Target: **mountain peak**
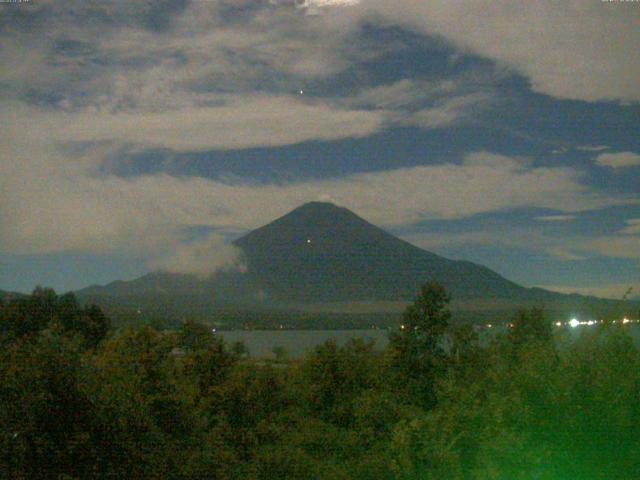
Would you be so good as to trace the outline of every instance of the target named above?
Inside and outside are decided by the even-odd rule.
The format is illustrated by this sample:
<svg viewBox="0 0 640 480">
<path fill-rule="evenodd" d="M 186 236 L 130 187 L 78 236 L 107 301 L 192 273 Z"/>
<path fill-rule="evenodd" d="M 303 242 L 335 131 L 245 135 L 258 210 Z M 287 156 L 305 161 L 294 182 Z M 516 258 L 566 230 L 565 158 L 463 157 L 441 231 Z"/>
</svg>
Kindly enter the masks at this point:
<svg viewBox="0 0 640 480">
<path fill-rule="evenodd" d="M 357 217 L 357 215 L 345 207 L 341 207 L 333 203 L 324 201 L 310 201 L 296 208 L 284 217 L 291 215 L 295 216 L 298 215 L 308 215 L 312 216 L 323 215 L 349 214 Z"/>
<path fill-rule="evenodd" d="M 340 207 L 335 204 L 331 202 L 325 201 L 311 201 L 301 205 L 292 211 L 300 210 L 313 209 L 319 210 L 328 209 L 341 209 L 344 207 Z"/>
<path fill-rule="evenodd" d="M 302 205 L 270 223 L 251 232 L 234 243 L 246 250 L 252 250 L 252 246 L 257 242 L 264 246 L 266 242 L 273 247 L 277 246 L 287 249 L 311 240 L 311 241 L 323 239 L 323 244 L 339 242 L 344 242 L 343 248 L 349 248 L 349 243 L 353 241 L 360 243 L 370 238 L 388 234 L 360 217 L 348 209 L 328 202 L 313 201 Z"/>
<path fill-rule="evenodd" d="M 395 300 L 412 298 L 418 286 L 428 280 L 439 280 L 458 298 L 481 294 L 487 295 L 498 291 L 509 292 L 521 288 L 487 269 L 470 263 L 447 260 L 433 253 L 420 249 L 372 224 L 346 208 L 327 202 L 313 201 L 302 205 L 270 223 L 259 228 L 236 240 L 234 244 L 242 249 L 248 261 L 248 275 L 255 284 L 262 285 L 272 298 L 284 301 L 335 301 L 373 299 Z"/>
<path fill-rule="evenodd" d="M 246 261 L 247 271 L 233 275 L 218 275 L 205 283 L 177 277 L 149 276 L 141 280 L 148 290 L 157 291 L 164 285 L 166 291 L 204 295 L 211 290 L 213 296 L 241 302 L 254 296 L 255 291 L 267 301 L 283 305 L 300 303 L 411 300 L 419 286 L 428 281 L 438 280 L 456 299 L 469 298 L 526 298 L 526 290 L 485 267 L 468 262 L 449 260 L 419 248 L 377 227 L 346 208 L 328 202 L 315 201 L 304 204 L 268 224 L 254 230 L 232 242 L 240 248 Z"/>
</svg>

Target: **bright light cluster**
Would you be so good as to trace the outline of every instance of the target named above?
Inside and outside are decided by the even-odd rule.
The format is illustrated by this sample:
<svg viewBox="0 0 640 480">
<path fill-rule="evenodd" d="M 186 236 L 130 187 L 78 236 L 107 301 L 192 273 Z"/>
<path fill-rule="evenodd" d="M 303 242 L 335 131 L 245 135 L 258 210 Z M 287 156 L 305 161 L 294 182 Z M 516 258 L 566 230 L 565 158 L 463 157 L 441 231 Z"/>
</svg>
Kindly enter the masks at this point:
<svg viewBox="0 0 640 480">
<path fill-rule="evenodd" d="M 581 321 L 573 317 L 570 321 L 565 323 L 561 322 L 557 322 L 554 324 L 558 327 L 568 325 L 573 328 L 580 326 L 591 326 L 599 324 L 603 324 L 606 322 L 603 320 L 593 320 Z M 625 317 L 621 320 L 614 320 L 610 322 L 613 324 L 622 323 L 620 324 L 640 323 L 640 319 L 634 320 Z"/>
<path fill-rule="evenodd" d="M 567 322 L 558 321 L 553 324 L 557 327 L 569 326 L 572 328 L 576 328 L 580 326 L 591 326 L 599 324 L 603 324 L 606 322 L 603 320 L 590 320 L 582 321 L 575 318 L 573 318 Z M 610 322 L 613 324 L 640 324 L 640 319 L 636 319 L 634 320 L 626 317 L 620 320 L 614 320 Z M 496 325 L 489 323 L 484 325 L 484 327 L 490 329 Z M 508 323 L 505 325 L 509 328 L 514 328 L 516 324 Z M 404 325 L 400 328 L 403 329 Z"/>
</svg>

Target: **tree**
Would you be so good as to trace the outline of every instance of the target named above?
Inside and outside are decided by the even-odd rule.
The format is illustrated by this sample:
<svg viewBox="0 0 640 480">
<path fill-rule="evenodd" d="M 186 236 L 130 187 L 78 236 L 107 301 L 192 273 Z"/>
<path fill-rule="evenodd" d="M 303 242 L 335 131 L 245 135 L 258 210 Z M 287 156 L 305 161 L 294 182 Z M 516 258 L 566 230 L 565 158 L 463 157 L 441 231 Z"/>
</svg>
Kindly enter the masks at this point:
<svg viewBox="0 0 640 480">
<path fill-rule="evenodd" d="M 428 407 L 435 403 L 434 383 L 437 372 L 442 365 L 445 354 L 443 346 L 444 336 L 448 329 L 451 316 L 450 312 L 447 308 L 450 299 L 443 286 L 433 281 L 422 286 L 413 304 L 406 309 L 402 317 L 402 324 L 400 332 L 392 334 L 390 338 L 390 347 L 392 354 L 391 366 L 400 384 L 405 384 L 408 388 L 408 392 L 412 400 L 422 402 Z"/>
<path fill-rule="evenodd" d="M 531 342 L 538 342 L 549 345 L 553 345 L 553 334 L 551 322 L 546 319 L 544 313 L 543 309 L 534 307 L 530 310 L 521 309 L 517 312 L 515 317 L 512 322 L 513 326 L 509 333 L 509 337 L 514 345 L 521 345 Z"/>
<path fill-rule="evenodd" d="M 55 316 L 57 304 L 57 297 L 54 290 L 50 289 L 46 289 L 39 286 L 34 289 L 31 296 L 12 299 L 2 309 L 2 322 L 0 329 L 7 332 L 17 337 L 32 336 L 46 327 Z"/>
<path fill-rule="evenodd" d="M 239 340 L 234 342 L 231 346 L 231 350 L 233 353 L 237 358 L 241 358 L 245 356 L 249 356 L 249 351 L 246 345 L 243 341 Z"/>
<path fill-rule="evenodd" d="M 0 466 L 1 478 L 55 478 L 66 473 L 78 478 L 87 478 L 92 464 L 92 446 L 88 438 L 89 426 L 93 417 L 92 405 L 78 387 L 77 376 L 80 369 L 80 356 L 77 342 L 55 334 L 41 334 L 17 339 L 11 344 L 5 345 L 0 352 Z"/>
<path fill-rule="evenodd" d="M 94 304 L 83 310 L 81 314 L 80 331 L 84 336 L 86 345 L 90 348 L 95 348 L 107 335 L 109 328 L 109 321 L 100 308 Z"/>
<path fill-rule="evenodd" d="M 75 332 L 81 335 L 84 340 L 84 344 L 86 348 L 94 348 L 104 339 L 108 332 L 110 326 L 110 322 L 99 307 L 95 305 L 83 308 L 80 307 L 74 294 L 70 292 L 58 297 L 55 312 L 55 318 L 65 331 L 70 332 Z"/>
<path fill-rule="evenodd" d="M 286 362 L 288 354 L 287 350 L 285 347 L 277 345 L 272 348 L 272 352 L 274 356 L 276 363 L 282 363 Z"/>
<path fill-rule="evenodd" d="M 479 337 L 471 325 L 459 325 L 452 328 L 450 334 L 450 352 L 452 361 L 459 366 L 469 366 L 476 358 L 479 351 Z"/>
</svg>

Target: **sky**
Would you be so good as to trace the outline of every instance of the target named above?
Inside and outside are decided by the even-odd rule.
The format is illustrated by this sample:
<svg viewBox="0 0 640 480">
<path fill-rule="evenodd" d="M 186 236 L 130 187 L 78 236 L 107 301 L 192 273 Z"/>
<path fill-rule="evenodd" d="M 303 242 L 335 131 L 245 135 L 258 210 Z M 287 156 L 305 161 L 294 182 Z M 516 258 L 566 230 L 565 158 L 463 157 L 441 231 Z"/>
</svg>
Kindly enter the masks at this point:
<svg viewBox="0 0 640 480">
<path fill-rule="evenodd" d="M 640 2 L 592 0 L 486 1 L 344 0 L 65 0 L 34 0 L 0 5 L 0 289 L 28 292 L 39 284 L 63 291 L 134 278 L 157 269 L 202 275 L 233 263 L 236 252 L 229 242 L 309 201 L 324 200 L 345 207 L 411 243 L 444 256 L 482 264 L 523 285 L 621 298 L 630 287 L 640 294 Z"/>
</svg>

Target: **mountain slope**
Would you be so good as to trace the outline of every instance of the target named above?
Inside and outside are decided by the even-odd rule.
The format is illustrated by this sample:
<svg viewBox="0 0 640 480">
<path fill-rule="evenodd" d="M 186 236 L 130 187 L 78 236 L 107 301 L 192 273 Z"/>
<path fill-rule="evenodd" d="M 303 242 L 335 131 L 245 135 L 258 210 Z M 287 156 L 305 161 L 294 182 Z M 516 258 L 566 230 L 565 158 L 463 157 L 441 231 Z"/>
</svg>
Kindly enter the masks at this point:
<svg viewBox="0 0 640 480">
<path fill-rule="evenodd" d="M 429 280 L 438 280 L 455 298 L 471 298 L 481 296 L 504 298 L 523 295 L 526 290 L 485 267 L 468 262 L 449 260 L 414 246 L 369 223 L 349 210 L 327 203 L 313 202 L 304 205 L 271 223 L 255 230 L 234 242 L 248 257 L 248 275 L 254 284 L 260 285 L 272 299 L 282 302 L 309 302 L 363 300 L 411 300 L 419 285 Z"/>
<path fill-rule="evenodd" d="M 575 313 L 588 303 L 590 312 L 612 302 L 594 298 L 560 294 L 536 288 L 526 288 L 508 280 L 484 266 L 464 261 L 454 261 L 421 249 L 378 228 L 347 209 L 327 203 L 310 202 L 232 242 L 243 251 L 247 266 L 246 272 L 218 272 L 204 281 L 194 276 L 155 272 L 129 282 L 117 281 L 105 286 L 92 286 L 76 293 L 82 300 L 114 308 L 153 311 L 163 315 L 170 311 L 180 318 L 190 311 L 197 316 L 206 316 L 220 307 L 240 307 L 255 310 L 273 309 L 320 310 L 336 307 L 350 309 L 358 305 L 371 312 L 382 305 L 396 305 L 399 312 L 406 301 L 411 301 L 420 285 L 432 279 L 443 284 L 454 300 L 454 309 L 482 312 L 513 310 L 517 305 L 545 305 L 550 308 Z"/>
</svg>

